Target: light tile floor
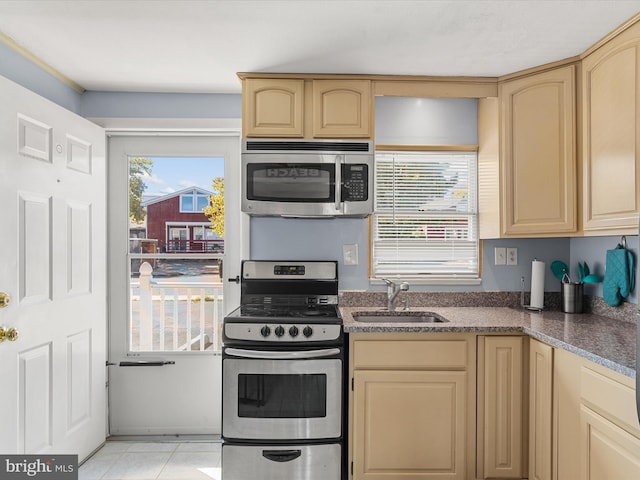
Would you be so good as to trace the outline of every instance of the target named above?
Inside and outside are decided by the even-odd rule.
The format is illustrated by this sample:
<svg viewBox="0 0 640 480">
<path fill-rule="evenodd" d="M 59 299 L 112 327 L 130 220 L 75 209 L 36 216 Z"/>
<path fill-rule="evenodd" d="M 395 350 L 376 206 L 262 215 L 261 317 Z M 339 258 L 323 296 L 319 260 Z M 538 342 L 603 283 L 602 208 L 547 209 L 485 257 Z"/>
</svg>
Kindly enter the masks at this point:
<svg viewBox="0 0 640 480">
<path fill-rule="evenodd" d="M 79 480 L 221 480 L 221 442 L 185 442 L 121 441 L 108 441 L 105 445 L 82 465 L 79 469 Z"/>
</svg>

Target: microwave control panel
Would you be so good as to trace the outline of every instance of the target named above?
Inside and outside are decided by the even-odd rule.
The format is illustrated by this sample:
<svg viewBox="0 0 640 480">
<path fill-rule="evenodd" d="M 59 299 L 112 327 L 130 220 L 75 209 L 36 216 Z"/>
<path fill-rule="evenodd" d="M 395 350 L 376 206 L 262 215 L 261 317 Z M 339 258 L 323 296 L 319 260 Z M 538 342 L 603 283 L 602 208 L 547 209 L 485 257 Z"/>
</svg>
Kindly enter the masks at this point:
<svg viewBox="0 0 640 480">
<path fill-rule="evenodd" d="M 342 192 L 341 199 L 343 202 L 348 201 L 368 201 L 368 165 L 364 164 L 342 164 Z"/>
</svg>

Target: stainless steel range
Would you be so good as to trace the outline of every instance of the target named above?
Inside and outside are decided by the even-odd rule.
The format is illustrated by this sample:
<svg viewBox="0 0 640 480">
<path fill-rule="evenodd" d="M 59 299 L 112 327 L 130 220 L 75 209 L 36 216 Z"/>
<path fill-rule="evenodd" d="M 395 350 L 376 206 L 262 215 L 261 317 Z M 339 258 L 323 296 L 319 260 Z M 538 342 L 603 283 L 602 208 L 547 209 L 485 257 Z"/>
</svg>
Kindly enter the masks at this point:
<svg viewBox="0 0 640 480">
<path fill-rule="evenodd" d="M 242 265 L 241 306 L 224 318 L 223 327 L 223 389 L 222 424 L 223 448 L 222 467 L 224 480 L 268 479 L 289 480 L 341 480 L 343 473 L 344 443 L 343 397 L 344 349 L 342 322 L 337 312 L 338 294 L 337 262 L 303 261 L 245 261 Z"/>
</svg>

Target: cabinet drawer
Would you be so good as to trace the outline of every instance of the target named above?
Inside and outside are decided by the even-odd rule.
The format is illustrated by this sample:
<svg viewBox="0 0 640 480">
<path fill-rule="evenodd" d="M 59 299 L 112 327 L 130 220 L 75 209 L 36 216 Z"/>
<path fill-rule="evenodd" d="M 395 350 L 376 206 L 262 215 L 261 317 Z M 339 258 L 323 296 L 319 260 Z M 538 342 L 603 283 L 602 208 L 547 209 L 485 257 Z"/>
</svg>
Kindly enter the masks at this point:
<svg viewBox="0 0 640 480">
<path fill-rule="evenodd" d="M 637 416 L 635 393 L 634 389 L 587 367 L 583 366 L 581 370 L 581 395 L 583 402 L 595 411 L 608 418 L 634 435 L 640 438 L 640 427 Z"/>
<path fill-rule="evenodd" d="M 354 341 L 353 352 L 354 368 L 395 368 L 418 369 L 425 368 L 438 369 L 442 368 L 453 369 L 466 369 L 468 361 L 468 342 L 464 340 L 402 341 L 381 341 Z"/>
</svg>

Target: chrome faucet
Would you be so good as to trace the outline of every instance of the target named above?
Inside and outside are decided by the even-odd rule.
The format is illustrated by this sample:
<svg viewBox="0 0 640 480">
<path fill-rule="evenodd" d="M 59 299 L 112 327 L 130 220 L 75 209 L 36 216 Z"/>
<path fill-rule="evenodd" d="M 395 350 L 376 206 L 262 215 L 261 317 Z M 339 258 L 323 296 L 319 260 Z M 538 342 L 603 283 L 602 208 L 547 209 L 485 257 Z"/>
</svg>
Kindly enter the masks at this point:
<svg viewBox="0 0 640 480">
<path fill-rule="evenodd" d="M 382 280 L 386 283 L 387 287 L 387 307 L 388 311 L 394 311 L 396 307 L 395 302 L 400 292 L 409 290 L 409 285 L 407 282 L 403 282 L 398 286 L 392 281 L 383 277 Z M 405 298 L 404 309 L 407 309 L 407 303 Z"/>
</svg>

